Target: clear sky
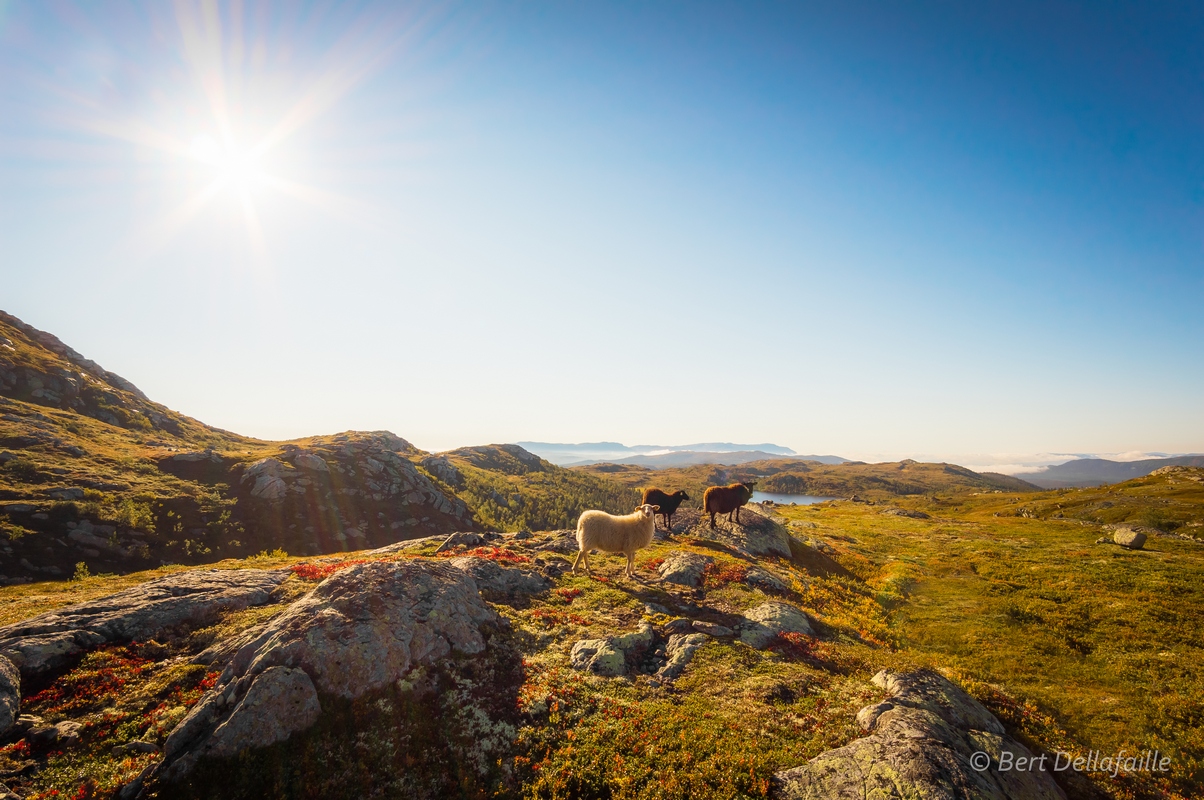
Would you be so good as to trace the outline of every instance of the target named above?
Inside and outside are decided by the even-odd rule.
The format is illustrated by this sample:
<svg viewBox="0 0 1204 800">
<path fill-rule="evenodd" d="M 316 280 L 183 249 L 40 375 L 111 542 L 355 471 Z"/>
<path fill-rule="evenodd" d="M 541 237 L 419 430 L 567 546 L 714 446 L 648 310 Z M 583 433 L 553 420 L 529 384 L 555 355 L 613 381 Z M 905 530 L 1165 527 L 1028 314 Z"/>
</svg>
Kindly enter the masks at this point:
<svg viewBox="0 0 1204 800">
<path fill-rule="evenodd" d="M 339 3 L 64 3 L 0 0 L 0 307 L 57 336 L 167 405 L 225 429 L 271 438 L 385 427 L 429 450 L 496 441 L 774 441 L 807 453 L 870 454 L 1204 451 L 1204 9 L 1199 4 L 919 3 Z"/>
</svg>

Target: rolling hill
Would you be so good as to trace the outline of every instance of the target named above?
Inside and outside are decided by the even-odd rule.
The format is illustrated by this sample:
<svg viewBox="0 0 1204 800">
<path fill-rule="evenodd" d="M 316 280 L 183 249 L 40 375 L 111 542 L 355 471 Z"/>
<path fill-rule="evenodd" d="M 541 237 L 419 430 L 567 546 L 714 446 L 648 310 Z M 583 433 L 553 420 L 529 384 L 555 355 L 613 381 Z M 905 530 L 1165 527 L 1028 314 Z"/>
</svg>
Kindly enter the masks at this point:
<svg viewBox="0 0 1204 800">
<path fill-rule="evenodd" d="M 702 491 L 708 486 L 753 481 L 760 492 L 847 498 L 854 495 L 871 500 L 884 500 L 900 496 L 970 491 L 991 492 L 1034 492 L 1039 488 L 1014 477 L 993 473 L 978 473 L 957 465 L 921 463 L 909 460 L 878 464 L 855 463 L 825 464 L 784 459 L 754 461 L 732 466 L 710 464 L 687 467 L 657 469 L 633 464 L 597 464 L 577 467 L 573 470 L 604 476 L 634 488 L 658 487 L 667 490 L 685 489 L 691 496 L 688 506 L 701 508 Z"/>
<path fill-rule="evenodd" d="M 626 511 L 635 505 L 636 493 L 603 478 L 565 470 L 511 445 L 466 449 L 438 457 L 389 432 L 351 432 L 279 442 L 258 440 L 214 428 L 151 401 L 132 383 L 100 367 L 54 337 L 0 311 L 0 579 L 8 582 L 70 577 L 81 563 L 92 572 L 127 572 L 167 563 L 203 563 L 279 549 L 298 555 L 339 552 L 458 530 L 568 527 L 584 507 Z"/>
<path fill-rule="evenodd" d="M 1204 466 L 1204 454 L 1173 457 L 1146 459 L 1122 462 L 1096 458 L 1077 459 L 1063 464 L 1050 466 L 1043 471 L 1026 476 L 1027 481 L 1043 488 L 1077 487 L 1096 486 L 1120 482 L 1147 475 L 1158 469 L 1169 466 Z"/>
</svg>

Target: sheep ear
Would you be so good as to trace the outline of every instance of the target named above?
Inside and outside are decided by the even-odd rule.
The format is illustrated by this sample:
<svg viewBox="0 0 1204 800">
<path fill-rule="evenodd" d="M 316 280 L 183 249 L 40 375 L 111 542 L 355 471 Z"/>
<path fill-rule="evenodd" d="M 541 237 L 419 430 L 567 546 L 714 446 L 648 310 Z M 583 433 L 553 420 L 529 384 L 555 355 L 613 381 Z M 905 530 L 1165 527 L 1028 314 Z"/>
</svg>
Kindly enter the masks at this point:
<svg viewBox="0 0 1204 800">
<path fill-rule="evenodd" d="M 661 506 L 657 505 L 653 505 L 651 506 L 652 508 L 654 513 L 659 511 Z"/>
</svg>

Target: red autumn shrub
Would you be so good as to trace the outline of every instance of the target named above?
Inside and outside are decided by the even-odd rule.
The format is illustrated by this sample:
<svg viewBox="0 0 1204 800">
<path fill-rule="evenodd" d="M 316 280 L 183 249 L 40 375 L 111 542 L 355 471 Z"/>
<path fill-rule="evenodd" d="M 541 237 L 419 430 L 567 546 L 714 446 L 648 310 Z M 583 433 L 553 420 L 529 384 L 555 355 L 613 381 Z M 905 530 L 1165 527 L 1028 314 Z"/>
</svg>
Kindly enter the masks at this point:
<svg viewBox="0 0 1204 800">
<path fill-rule="evenodd" d="M 508 549 L 495 546 L 484 546 L 460 552 L 452 551 L 447 551 L 437 554 L 442 557 L 454 557 L 465 556 L 478 557 L 505 563 L 531 563 L 531 558 Z"/>
<path fill-rule="evenodd" d="M 732 583 L 743 583 L 747 577 L 748 568 L 745 564 L 737 562 L 729 562 L 724 564 L 714 563 L 707 564 L 703 573 L 703 582 L 704 588 L 712 589 L 719 588 Z"/>
<path fill-rule="evenodd" d="M 335 562 L 313 563 L 304 563 L 293 565 L 289 568 L 298 578 L 308 581 L 320 581 L 339 571 L 358 564 L 367 563 L 366 559 L 354 559 Z"/>
<path fill-rule="evenodd" d="M 75 669 L 66 674 L 49 687 L 28 698 L 22 705 L 40 715 L 56 715 L 73 716 L 82 711 L 107 704 L 130 682 L 140 677 L 153 664 L 150 660 L 134 655 L 132 645 L 105 647 L 88 654 Z"/>
<path fill-rule="evenodd" d="M 769 648 L 793 660 L 807 661 L 830 670 L 843 669 L 847 667 L 831 643 L 822 642 L 805 634 L 793 632 L 780 632 Z"/>
</svg>

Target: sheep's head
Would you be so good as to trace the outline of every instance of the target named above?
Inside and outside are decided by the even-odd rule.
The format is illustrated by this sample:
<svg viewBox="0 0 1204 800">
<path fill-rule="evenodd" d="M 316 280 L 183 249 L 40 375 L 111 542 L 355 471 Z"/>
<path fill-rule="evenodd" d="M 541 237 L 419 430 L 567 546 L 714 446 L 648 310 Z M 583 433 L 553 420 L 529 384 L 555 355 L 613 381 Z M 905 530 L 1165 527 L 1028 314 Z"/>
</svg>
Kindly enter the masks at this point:
<svg viewBox="0 0 1204 800">
<path fill-rule="evenodd" d="M 743 483 L 741 484 L 747 493 L 750 499 L 754 491 L 755 482 L 749 482 L 747 483 Z"/>
<path fill-rule="evenodd" d="M 650 519 L 659 511 L 659 505 L 645 504 L 637 508 L 637 511 L 641 513 L 645 518 Z"/>
<path fill-rule="evenodd" d="M 679 490 L 674 493 L 674 497 L 680 500 L 688 500 L 690 499 L 687 493 L 683 490 Z"/>
</svg>

